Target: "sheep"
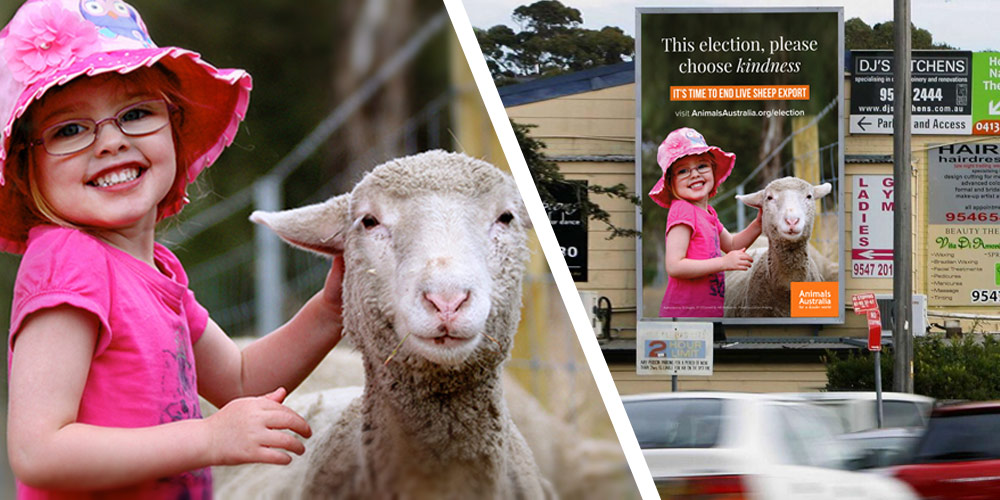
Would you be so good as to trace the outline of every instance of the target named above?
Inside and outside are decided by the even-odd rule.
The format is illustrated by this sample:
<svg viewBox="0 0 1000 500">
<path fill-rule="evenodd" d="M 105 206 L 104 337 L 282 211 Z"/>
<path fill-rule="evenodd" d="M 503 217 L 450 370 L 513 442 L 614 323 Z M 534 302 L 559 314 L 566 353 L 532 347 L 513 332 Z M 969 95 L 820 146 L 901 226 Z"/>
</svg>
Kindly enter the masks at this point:
<svg viewBox="0 0 1000 500">
<path fill-rule="evenodd" d="M 808 243 L 816 213 L 816 201 L 831 192 L 832 186 L 828 182 L 815 186 L 797 177 L 784 177 L 770 182 L 764 189 L 751 194 L 735 197 L 742 202 L 762 211 L 762 231 L 767 240 L 762 249 L 753 247 L 747 251 L 754 260 L 748 271 L 726 271 L 725 315 L 739 317 L 790 317 L 790 282 L 835 281 L 838 267 Z"/>
<path fill-rule="evenodd" d="M 511 419 L 503 397 L 500 373 L 509 352 L 520 316 L 521 282 L 528 253 L 526 243 L 530 223 L 512 179 L 487 163 L 460 154 L 432 151 L 379 164 L 348 193 L 315 205 L 275 213 L 255 212 L 250 219 L 266 226 L 293 245 L 322 254 L 345 253 L 344 331 L 361 353 L 365 372 L 363 391 L 351 388 L 325 392 L 307 408 L 299 408 L 305 418 L 334 414 L 340 417 L 322 419 L 306 445 L 308 452 L 285 467 L 256 465 L 266 487 L 242 490 L 263 498 L 464 498 L 471 495 L 492 498 L 554 498 L 551 486 L 540 474 L 529 447 Z M 219 496 L 241 497 L 238 486 L 219 485 Z"/>
<path fill-rule="evenodd" d="M 618 440 L 583 435 L 580 430 L 581 420 L 602 417 L 604 408 L 581 408 L 577 397 L 586 392 L 585 388 L 577 387 L 567 401 L 555 396 L 561 410 L 571 413 L 574 417 L 558 416 L 549 411 L 505 369 L 502 378 L 504 398 L 516 426 L 528 443 L 542 476 L 550 482 L 558 497 L 579 499 L 638 498 L 638 493 Z M 286 398 L 285 404 L 306 417 L 313 429 L 325 428 L 339 418 L 336 401 L 353 394 L 339 390 L 345 387 L 364 385 L 363 364 L 360 353 L 350 347 L 340 346 L 330 352 L 302 384 Z M 254 465 L 213 468 L 216 498 L 248 498 L 272 487 L 273 478 Z M 207 416 L 218 410 L 202 399 L 202 415 Z M 248 345 L 254 338 L 236 338 L 239 346 Z"/>
</svg>

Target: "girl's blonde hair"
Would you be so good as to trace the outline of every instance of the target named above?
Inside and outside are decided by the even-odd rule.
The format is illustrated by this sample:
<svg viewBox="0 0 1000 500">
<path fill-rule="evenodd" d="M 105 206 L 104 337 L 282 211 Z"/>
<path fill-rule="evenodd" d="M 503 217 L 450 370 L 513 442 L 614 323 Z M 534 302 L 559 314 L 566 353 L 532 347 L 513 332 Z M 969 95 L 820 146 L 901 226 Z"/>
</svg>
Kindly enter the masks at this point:
<svg viewBox="0 0 1000 500">
<path fill-rule="evenodd" d="M 36 180 L 37 175 L 34 158 L 36 148 L 30 145 L 34 133 L 32 111 L 49 96 L 59 91 L 57 87 L 37 101 L 15 122 L 10 141 L 10 153 L 7 159 L 5 177 L 10 180 L 36 220 L 30 221 L 30 227 L 44 222 L 66 227 L 81 229 L 56 212 L 42 194 Z M 147 91 L 162 96 L 171 108 L 170 126 L 174 143 L 177 166 L 174 183 L 169 192 L 158 205 L 158 214 L 184 196 L 188 166 L 192 160 L 179 139 L 183 118 L 183 108 L 190 103 L 182 96 L 179 80 L 176 75 L 158 63 L 151 67 L 144 67 L 125 74 L 108 73 L 91 77 L 83 76 L 78 78 L 117 78 L 127 89 Z"/>
<path fill-rule="evenodd" d="M 676 162 L 688 156 L 682 156 L 673 162 L 664 174 L 664 187 L 669 190 L 670 195 L 672 199 L 680 199 L 674 188 L 672 180 L 673 180 L 673 167 Z M 715 177 L 717 169 L 717 164 L 713 155 L 707 152 L 695 155 L 687 155 L 689 156 L 704 157 L 711 165 L 713 173 L 713 178 Z"/>
</svg>

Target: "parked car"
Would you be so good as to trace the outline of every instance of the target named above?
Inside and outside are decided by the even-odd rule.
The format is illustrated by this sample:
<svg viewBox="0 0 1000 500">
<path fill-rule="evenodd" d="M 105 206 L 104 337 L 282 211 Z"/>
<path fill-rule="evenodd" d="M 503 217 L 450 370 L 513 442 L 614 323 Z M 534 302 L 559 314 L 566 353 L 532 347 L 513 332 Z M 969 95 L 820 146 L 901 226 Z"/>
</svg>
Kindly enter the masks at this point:
<svg viewBox="0 0 1000 500">
<path fill-rule="evenodd" d="M 842 434 L 837 439 L 845 445 L 847 457 L 847 469 L 856 470 L 884 467 L 905 463 L 911 458 L 924 431 L 924 427 L 897 427 L 889 428 L 873 429 Z"/>
<path fill-rule="evenodd" d="M 841 420 L 842 432 L 849 433 L 878 428 L 877 411 L 877 400 L 875 392 L 855 391 L 830 391 L 826 392 L 801 392 L 776 394 L 781 398 L 806 400 L 834 410 Z M 922 427 L 926 425 L 935 401 L 934 398 L 914 394 L 891 392 L 882 392 L 883 408 L 882 428 L 895 427 Z"/>
<path fill-rule="evenodd" d="M 890 477 L 844 470 L 845 457 L 835 435 L 837 417 L 830 411 L 804 402 L 781 400 L 762 394 L 680 392 L 623 396 L 624 405 L 652 475 L 663 498 L 783 500 L 788 499 L 822 500 L 829 499 L 909 499 L 916 498 L 905 484 Z"/>
<path fill-rule="evenodd" d="M 919 443 L 910 464 L 898 466 L 888 469 L 892 475 L 906 482 L 924 498 L 965 500 L 978 499 L 1000 499 L 1000 401 L 994 401 L 938 407 L 933 411 L 925 433 Z"/>
</svg>

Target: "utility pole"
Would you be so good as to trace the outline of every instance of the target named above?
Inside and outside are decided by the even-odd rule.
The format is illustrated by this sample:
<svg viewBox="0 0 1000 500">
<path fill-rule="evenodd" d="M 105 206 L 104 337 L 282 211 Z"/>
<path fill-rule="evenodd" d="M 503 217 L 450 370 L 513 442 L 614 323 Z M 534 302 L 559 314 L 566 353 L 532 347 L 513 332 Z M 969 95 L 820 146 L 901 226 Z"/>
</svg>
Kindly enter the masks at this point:
<svg viewBox="0 0 1000 500">
<path fill-rule="evenodd" d="M 910 0 L 894 0 L 894 33 L 895 37 L 894 60 L 894 136 L 893 147 L 894 169 L 894 267 L 893 289 L 895 322 L 893 330 L 894 360 L 894 376 L 893 389 L 898 392 L 913 393 L 913 339 L 911 330 L 912 288 L 912 220 L 911 191 L 912 177 L 911 152 L 911 56 Z"/>
</svg>

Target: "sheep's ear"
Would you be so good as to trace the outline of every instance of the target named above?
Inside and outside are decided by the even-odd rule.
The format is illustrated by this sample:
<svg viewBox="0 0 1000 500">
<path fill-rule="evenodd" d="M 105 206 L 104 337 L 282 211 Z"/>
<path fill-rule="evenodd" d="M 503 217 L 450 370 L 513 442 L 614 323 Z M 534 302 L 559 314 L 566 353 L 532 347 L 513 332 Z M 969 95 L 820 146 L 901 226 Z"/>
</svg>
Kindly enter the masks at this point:
<svg viewBox="0 0 1000 500">
<path fill-rule="evenodd" d="M 813 187 L 813 193 L 814 199 L 818 199 L 824 197 L 832 191 L 832 185 L 829 183 L 824 183 Z"/>
<path fill-rule="evenodd" d="M 735 198 L 746 205 L 751 207 L 758 208 L 758 209 L 762 207 L 764 194 L 764 190 L 762 190 L 746 195 L 736 195 Z"/>
<path fill-rule="evenodd" d="M 250 220 L 273 230 L 283 239 L 291 244 L 313 252 L 329 255 L 343 252 L 345 235 L 349 225 L 349 192 L 321 203 L 278 212 L 255 211 L 250 215 Z"/>
</svg>

